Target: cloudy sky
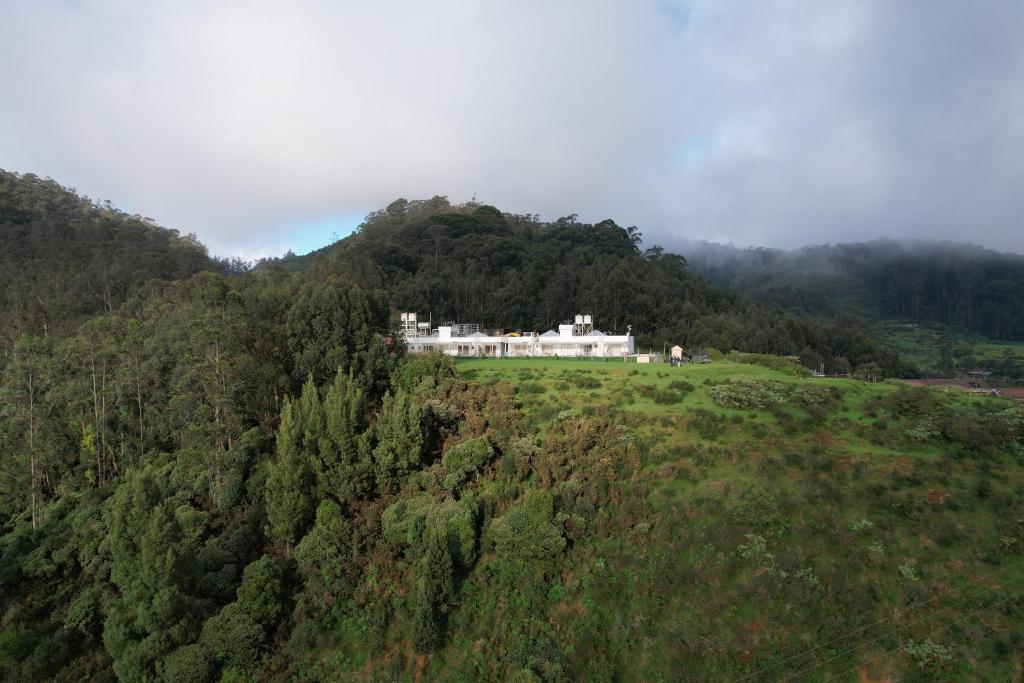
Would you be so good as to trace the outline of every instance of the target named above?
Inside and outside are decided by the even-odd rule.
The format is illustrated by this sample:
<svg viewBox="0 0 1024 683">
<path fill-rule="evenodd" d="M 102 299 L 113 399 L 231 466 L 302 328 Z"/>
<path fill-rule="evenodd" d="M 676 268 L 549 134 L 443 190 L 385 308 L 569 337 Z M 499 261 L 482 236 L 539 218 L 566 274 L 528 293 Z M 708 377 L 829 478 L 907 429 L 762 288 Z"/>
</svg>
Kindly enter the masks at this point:
<svg viewBox="0 0 1024 683">
<path fill-rule="evenodd" d="M 571 213 L 640 226 L 648 241 L 670 244 L 675 236 L 784 247 L 887 236 L 953 238 L 1024 253 L 1024 3 L 1013 0 L 899 2 L 895 0 L 707 0 L 643 1 L 555 0 L 433 2 L 4 0 L 0 11 L 0 168 L 49 176 L 81 192 L 201 237 L 216 254 L 251 257 L 315 248 L 351 230 L 365 214 L 397 197 L 471 199 L 551 219 Z"/>
</svg>

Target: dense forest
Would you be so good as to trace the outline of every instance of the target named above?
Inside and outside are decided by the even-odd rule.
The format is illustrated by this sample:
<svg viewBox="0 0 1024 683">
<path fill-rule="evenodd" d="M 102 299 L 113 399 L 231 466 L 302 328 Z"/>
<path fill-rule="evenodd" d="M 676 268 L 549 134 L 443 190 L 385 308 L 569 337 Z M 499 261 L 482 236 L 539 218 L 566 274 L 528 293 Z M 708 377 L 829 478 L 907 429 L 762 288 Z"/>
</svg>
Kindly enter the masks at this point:
<svg viewBox="0 0 1024 683">
<path fill-rule="evenodd" d="M 627 665 L 623 647 L 602 648 L 600 636 L 612 616 L 595 607 L 590 618 L 560 625 L 540 615 L 566 588 L 573 563 L 644 525 L 645 501 L 636 476 L 642 443 L 615 415 L 565 414 L 541 430 L 523 415 L 511 385 L 470 383 L 447 360 L 406 357 L 390 331 L 399 309 L 496 326 L 546 328 L 581 310 L 596 314 L 599 325 L 619 332 L 630 324 L 650 343 L 678 341 L 748 352 L 811 355 L 876 375 L 910 371 L 852 326 L 824 325 L 719 292 L 688 270 L 685 260 L 655 248 L 641 251 L 637 229 L 504 214 L 488 206 L 401 201 L 369 216 L 359 233 L 307 259 L 269 262 L 242 274 L 211 260 L 193 240 L 80 198 L 48 181 L 7 174 L 0 206 L 4 272 L 4 324 L 9 346 L 0 377 L 0 676 L 6 680 L 250 680 L 255 678 L 330 678 L 356 664 L 340 660 L 323 672 L 323 652 L 358 652 L 368 676 L 392 677 L 455 661 L 461 678 L 588 679 Z M 568 651 L 562 628 L 572 630 L 576 651 Z M 610 579 L 601 589 L 612 596 L 621 590 Z"/>
<path fill-rule="evenodd" d="M 66 190 L 52 180 L 0 171 L 0 336 L 4 357 L 9 356 L 16 339 L 23 334 L 40 336 L 68 332 L 90 315 L 113 312 L 149 279 L 179 279 L 216 267 L 194 235 L 182 236 L 177 231 L 160 228 L 147 219 L 126 214 L 107 203 L 96 203 Z"/>
<path fill-rule="evenodd" d="M 895 354 L 880 348 L 860 321 L 846 315 L 826 325 L 719 290 L 691 271 L 685 259 L 655 246 L 643 250 L 641 233 L 634 227 L 622 228 L 609 219 L 596 224 L 579 223 L 574 215 L 544 223 L 534 215 L 504 214 L 490 206 L 474 204 L 452 206 L 442 197 L 424 201 L 399 200 L 367 217 L 358 233 L 307 257 L 275 263 L 294 269 L 304 267 L 326 272 L 342 267 L 365 278 L 370 267 L 395 308 L 431 316 L 434 321 L 476 322 L 483 326 L 544 332 L 582 312 L 593 313 L 597 327 L 621 335 L 629 324 L 640 345 L 658 349 L 679 343 L 747 352 L 802 356 L 815 369 L 824 364 L 830 372 L 849 372 L 850 368 L 868 368 L 874 375 L 909 376 L 916 371 Z"/>
<path fill-rule="evenodd" d="M 832 318 L 841 315 L 853 315 L 874 320 L 941 325 L 960 332 L 971 332 L 1000 340 L 1024 340 L 1024 255 L 999 252 L 969 244 L 943 242 L 878 240 L 864 243 L 813 246 L 791 251 L 757 248 L 743 248 L 700 242 L 685 242 L 679 245 L 694 271 L 716 285 L 736 291 L 756 301 L 809 315 Z"/>
</svg>

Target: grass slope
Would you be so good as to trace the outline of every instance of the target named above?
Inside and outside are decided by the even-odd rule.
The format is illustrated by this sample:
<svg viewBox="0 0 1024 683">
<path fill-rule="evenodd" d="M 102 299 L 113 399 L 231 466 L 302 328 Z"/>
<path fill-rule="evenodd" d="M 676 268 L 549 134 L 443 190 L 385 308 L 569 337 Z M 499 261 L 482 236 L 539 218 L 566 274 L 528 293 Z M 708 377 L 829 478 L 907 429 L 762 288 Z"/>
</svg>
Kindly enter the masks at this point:
<svg viewBox="0 0 1024 683">
<path fill-rule="evenodd" d="M 957 370 L 976 368 L 985 368 L 993 372 L 993 380 L 1002 383 L 1007 382 L 1017 384 L 1024 384 L 1024 342 L 1003 342 L 979 336 L 953 333 L 939 328 L 920 327 L 911 328 L 880 325 L 877 334 L 878 343 L 897 353 L 920 369 L 924 376 L 948 376 L 953 375 L 943 363 L 943 347 L 947 344 Z"/>
<path fill-rule="evenodd" d="M 1021 674 L 1024 642 L 1024 570 L 1020 561 L 1024 543 L 1024 478 L 1019 447 L 1015 455 L 970 440 L 971 425 L 987 425 L 988 416 L 1018 409 L 998 400 L 838 379 L 801 379 L 758 366 L 727 363 L 683 367 L 550 359 L 462 360 L 457 367 L 464 376 L 484 384 L 513 383 L 529 421 L 541 432 L 571 415 L 607 416 L 635 431 L 641 445 L 638 478 L 648 516 L 627 534 L 572 547 L 561 575 L 551 588 L 549 618 L 579 664 L 574 677 L 640 680 L 832 680 L 1009 680 Z M 788 398 L 763 409 L 724 408 L 713 398 L 717 384 L 767 385 Z M 452 622 L 455 637 L 435 675 L 456 675 L 457 647 L 472 647 L 470 617 L 495 597 L 471 593 Z M 820 399 L 801 406 L 797 399 L 805 394 Z"/>
</svg>

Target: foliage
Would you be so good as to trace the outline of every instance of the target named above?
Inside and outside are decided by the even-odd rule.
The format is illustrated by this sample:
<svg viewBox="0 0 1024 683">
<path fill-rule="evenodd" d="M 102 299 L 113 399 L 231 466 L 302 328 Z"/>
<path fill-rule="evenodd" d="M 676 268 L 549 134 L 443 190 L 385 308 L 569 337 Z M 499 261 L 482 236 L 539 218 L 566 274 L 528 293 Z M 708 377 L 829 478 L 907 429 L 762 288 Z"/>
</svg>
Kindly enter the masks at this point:
<svg viewBox="0 0 1024 683">
<path fill-rule="evenodd" d="M 754 353 L 742 353 L 734 351 L 724 357 L 731 362 L 761 365 L 786 374 L 798 377 L 807 377 L 811 375 L 811 371 L 797 360 L 792 358 L 775 355 Z"/>
<path fill-rule="evenodd" d="M 998 565 L 1007 592 L 1022 578 L 1012 560 L 1024 545 L 1020 451 L 1024 432 L 1021 408 L 994 399 L 901 389 L 893 384 L 800 378 L 772 359 L 675 367 L 540 359 L 454 362 L 441 356 L 407 357 L 387 326 L 401 307 L 446 301 L 434 314 L 545 325 L 589 305 L 612 325 L 633 323 L 674 340 L 705 337 L 726 348 L 792 353 L 806 347 L 826 358 L 870 366 L 875 351 L 807 321 L 754 310 L 738 298 L 713 291 L 663 252 L 638 252 L 636 230 L 504 215 L 494 209 L 402 201 L 369 218 L 359 237 L 319 255 L 310 268 L 267 262 L 249 274 L 182 271 L 183 279 L 132 284 L 103 315 L 15 335 L 0 374 L 0 678 L 7 680 L 588 680 L 739 679 L 773 663 L 780 678 L 806 666 L 785 657 L 843 636 L 852 627 L 890 618 L 941 592 L 965 615 L 972 606 L 952 589 Z M 950 650 L 970 648 L 978 679 L 1006 677 L 1021 609 L 1011 602 L 985 616 L 985 627 L 950 631 Z M 750 396 L 769 410 L 724 409 L 718 399 L 746 405 Z M 858 663 L 842 654 L 826 665 L 832 675 Z M 0 201 L 0 221 L 28 210 L 20 199 L 13 211 Z M 917 423 L 935 428 L 922 440 L 907 437 Z M 903 675 L 914 663 L 906 656 L 893 664 Z M 888 643 L 855 654 L 878 655 Z"/>
<path fill-rule="evenodd" d="M 697 243 L 686 249 L 697 272 L 715 284 L 732 288 L 764 304 L 782 306 L 792 311 L 823 317 L 849 315 L 910 323 L 936 323 L 974 331 L 999 339 L 1024 339 L 1024 304 L 1018 294 L 1024 287 L 1024 258 L 1016 254 L 998 252 L 975 245 L 946 242 L 903 242 L 881 239 L 873 242 L 815 246 L 789 251 Z"/>
<path fill-rule="evenodd" d="M 656 247 L 642 252 L 636 227 L 622 228 L 610 219 L 588 225 L 568 216 L 546 224 L 535 217 L 476 211 L 477 205 L 453 206 L 441 197 L 426 203 L 406 202 L 404 206 L 433 206 L 432 210 L 379 211 L 368 216 L 358 233 L 302 261 L 304 266 L 326 278 L 336 271 L 375 265 L 393 304 L 400 310 L 432 312 L 433 319 L 477 322 L 485 327 L 545 331 L 583 311 L 591 312 L 598 324 L 619 335 L 630 325 L 639 332 L 641 345 L 683 344 L 762 354 L 795 355 L 810 347 L 825 358 L 841 358 L 848 368 L 875 362 L 887 376 L 903 376 L 914 372 L 893 353 L 881 350 L 859 325 L 824 325 L 769 306 L 755 305 L 729 292 L 714 289 L 690 271 L 686 259 Z"/>
<path fill-rule="evenodd" d="M 470 476 L 477 472 L 494 457 L 494 449 L 486 438 L 481 437 L 452 446 L 442 457 L 442 465 L 445 471 L 442 483 L 447 490 L 454 490 Z"/>
<path fill-rule="evenodd" d="M 953 660 L 953 656 L 949 648 L 934 642 L 929 637 L 921 641 L 911 640 L 903 647 L 903 651 L 912 658 L 920 670 L 930 672 L 936 672 L 940 670 Z"/>
<path fill-rule="evenodd" d="M 708 388 L 708 393 L 716 403 L 725 407 L 737 409 L 767 409 L 785 400 L 778 383 L 755 380 L 732 379 L 724 383 Z"/>
<path fill-rule="evenodd" d="M 181 236 L 177 231 L 156 227 L 150 219 L 126 214 L 109 205 L 80 197 L 51 180 L 0 170 L 0 339 L 4 340 L 4 358 L 8 355 L 15 339 L 22 334 L 45 336 L 68 333 L 89 316 L 112 312 L 151 280 L 169 280 L 187 277 L 197 272 L 219 268 L 194 235 Z"/>
</svg>

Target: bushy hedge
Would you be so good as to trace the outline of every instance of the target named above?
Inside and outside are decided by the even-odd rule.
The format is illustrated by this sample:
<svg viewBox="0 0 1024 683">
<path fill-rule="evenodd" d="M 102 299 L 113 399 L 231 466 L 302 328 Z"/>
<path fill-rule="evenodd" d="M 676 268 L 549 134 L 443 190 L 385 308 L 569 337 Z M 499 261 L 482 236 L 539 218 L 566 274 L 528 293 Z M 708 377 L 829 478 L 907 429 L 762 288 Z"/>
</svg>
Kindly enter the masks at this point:
<svg viewBox="0 0 1024 683">
<path fill-rule="evenodd" d="M 766 409 L 785 400 L 785 389 L 779 382 L 760 380 L 734 379 L 709 387 L 708 392 L 714 401 L 723 407 L 737 409 Z"/>
<path fill-rule="evenodd" d="M 769 368 L 796 377 L 812 377 L 812 372 L 801 364 L 798 359 L 785 356 L 751 353 L 744 353 L 733 351 L 727 355 L 725 359 L 736 363 L 757 365 Z"/>
</svg>

